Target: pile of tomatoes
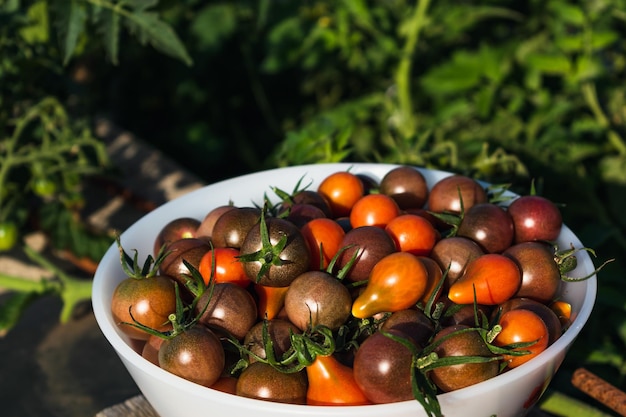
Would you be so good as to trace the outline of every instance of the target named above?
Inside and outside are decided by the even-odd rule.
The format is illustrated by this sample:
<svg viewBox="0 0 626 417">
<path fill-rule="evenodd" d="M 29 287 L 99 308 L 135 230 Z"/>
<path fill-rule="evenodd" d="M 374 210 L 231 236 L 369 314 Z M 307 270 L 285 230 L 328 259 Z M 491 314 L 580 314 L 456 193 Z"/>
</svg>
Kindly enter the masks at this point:
<svg viewBox="0 0 626 417">
<path fill-rule="evenodd" d="M 554 245 L 563 224 L 559 208 L 546 198 L 534 195 L 516 196 L 504 205 L 493 197 L 500 195 L 467 176 L 450 175 L 429 188 L 419 169 L 399 165 L 378 181 L 343 170 L 324 177 L 315 190 L 297 185 L 291 193 L 273 187 L 280 203 L 260 202 L 258 206 L 242 207 L 227 204 L 210 210 L 204 219 L 178 218 L 161 227 L 153 252 L 142 266 L 119 245 L 122 264 L 129 277 L 114 290 L 111 311 L 140 354 L 165 370 L 202 385 L 241 396 L 287 403 L 325 405 L 356 405 L 385 403 L 416 399 L 428 405 L 436 395 L 478 383 L 529 361 L 558 339 L 569 323 L 569 305 L 557 299 L 563 275 L 564 258 Z"/>
</svg>

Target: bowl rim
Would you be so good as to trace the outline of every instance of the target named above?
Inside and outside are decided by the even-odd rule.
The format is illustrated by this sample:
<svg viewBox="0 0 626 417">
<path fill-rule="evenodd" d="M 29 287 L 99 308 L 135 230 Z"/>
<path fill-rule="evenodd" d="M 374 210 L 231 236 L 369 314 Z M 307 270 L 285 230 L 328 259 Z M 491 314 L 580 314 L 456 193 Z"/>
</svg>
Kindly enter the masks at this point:
<svg viewBox="0 0 626 417">
<path fill-rule="evenodd" d="M 111 319 L 110 308 L 103 298 L 104 288 L 106 278 L 100 264 L 107 265 L 112 262 L 119 262 L 117 244 L 113 243 L 103 257 L 94 275 L 92 293 L 92 305 L 96 321 L 101 331 L 123 362 L 128 361 L 143 372 L 169 385 L 187 391 L 193 395 L 203 397 L 209 396 L 216 400 L 227 402 L 232 399 L 233 394 L 212 390 L 172 374 L 143 358 L 122 338 Z M 491 389 L 490 384 L 497 383 L 504 386 L 524 374 L 535 371 L 560 354 L 568 350 L 590 317 L 594 306 L 597 293 L 597 278 L 595 274 L 585 281 L 577 283 L 586 287 L 580 310 L 564 334 L 539 355 L 518 368 L 512 369 L 486 381 L 447 393 L 438 394 L 438 401 L 442 404 L 466 399 Z M 309 164 L 263 170 L 234 177 L 212 183 L 169 201 L 142 217 L 125 230 L 119 238 L 123 240 L 125 235 L 132 234 L 136 225 L 164 207 L 176 204 L 183 204 L 194 199 L 208 188 L 234 181 L 239 182 L 258 175 L 287 174 L 298 171 L 307 172 L 311 169 L 329 169 L 344 170 L 355 167 L 360 170 L 383 169 L 387 170 L 404 164 L 356 163 L 332 163 Z M 285 408 L 294 412 L 300 408 L 329 410 L 327 406 L 285 404 L 241 397 L 237 397 L 237 401 L 252 408 L 274 410 L 278 407 Z M 397 408 L 421 406 L 415 399 L 395 403 L 337 407 L 342 410 L 341 415 L 348 415 L 382 407 L 389 412 Z M 585 274 L 593 274 L 593 263 L 587 251 L 579 251 L 579 265 L 585 265 Z M 567 225 L 563 225 L 561 234 L 576 247 L 582 247 L 582 243 Z M 446 176 L 454 173 L 435 169 L 429 169 L 411 165 L 418 170 Z"/>
</svg>

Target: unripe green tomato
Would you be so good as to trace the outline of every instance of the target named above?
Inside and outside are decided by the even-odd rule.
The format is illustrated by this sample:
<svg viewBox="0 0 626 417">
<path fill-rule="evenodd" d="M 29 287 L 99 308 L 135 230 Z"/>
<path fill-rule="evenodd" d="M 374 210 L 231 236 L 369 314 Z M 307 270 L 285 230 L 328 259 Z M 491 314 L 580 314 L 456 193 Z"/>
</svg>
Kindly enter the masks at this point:
<svg viewBox="0 0 626 417">
<path fill-rule="evenodd" d="M 33 187 L 33 191 L 37 196 L 44 197 L 50 197 L 54 195 L 57 191 L 57 187 L 55 182 L 49 179 L 45 178 L 37 178 L 34 182 Z"/>
<path fill-rule="evenodd" d="M 18 229 L 15 223 L 10 222 L 6 221 L 7 222 L 0 222 L 0 251 L 8 250 L 12 248 L 16 244 L 18 236 Z"/>
</svg>

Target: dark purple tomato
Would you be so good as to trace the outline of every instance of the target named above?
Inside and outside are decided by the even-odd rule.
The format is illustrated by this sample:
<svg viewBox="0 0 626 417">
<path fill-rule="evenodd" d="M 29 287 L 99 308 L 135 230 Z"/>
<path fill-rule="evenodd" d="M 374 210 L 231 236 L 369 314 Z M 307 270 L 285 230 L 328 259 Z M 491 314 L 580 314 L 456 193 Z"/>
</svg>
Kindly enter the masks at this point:
<svg viewBox="0 0 626 417">
<path fill-rule="evenodd" d="M 176 297 L 174 280 L 167 276 L 162 275 L 150 276 L 152 277 L 138 278 L 129 277 L 119 283 L 112 294 L 111 309 L 113 317 L 122 332 L 132 339 L 147 340 L 150 335 L 146 331 L 125 323 L 132 323 L 136 322 L 158 331 L 163 331 L 169 329 L 169 315 L 176 312 Z"/>
<path fill-rule="evenodd" d="M 225 211 L 216 221 L 213 228 L 211 239 L 214 247 L 229 247 L 239 249 L 243 243 L 249 231 L 254 225 L 258 223 L 261 216 L 261 210 L 256 207 L 238 207 L 233 210 Z"/>
<path fill-rule="evenodd" d="M 169 372 L 183 378 L 201 385 L 209 387 L 215 383 L 221 376 L 225 366 L 225 356 L 224 349 L 219 339 L 213 332 L 203 325 L 196 325 L 171 338 L 164 341 L 161 346 L 158 354 L 159 366 Z"/>
<path fill-rule="evenodd" d="M 427 183 L 423 175 L 416 168 L 408 166 L 400 166 L 389 171 L 381 180 L 379 190 L 381 194 L 387 195 L 393 198 L 401 209 L 422 208 L 427 201 L 429 192 Z"/>
<path fill-rule="evenodd" d="M 162 274 L 166 275 L 171 277 L 181 284 L 185 288 L 187 283 L 191 280 L 191 272 L 185 264 L 184 260 L 198 270 L 202 257 L 212 248 L 206 240 L 195 238 L 187 238 L 171 242 L 167 247 L 167 252 L 159 268 Z"/>
<path fill-rule="evenodd" d="M 201 295 L 196 305 L 196 313 L 200 314 L 199 322 L 216 331 L 226 332 L 241 341 L 256 322 L 257 320 L 257 306 L 251 294 L 244 288 L 239 285 L 225 282 L 215 284 L 212 293 L 209 289 Z"/>
<path fill-rule="evenodd" d="M 396 251 L 395 242 L 384 229 L 374 226 L 362 226 L 350 230 L 346 233 L 340 245 L 340 249 L 345 249 L 339 256 L 336 265 L 338 269 L 344 268 L 350 261 L 353 256 L 357 253 L 356 259 L 349 270 L 345 277 L 348 281 L 355 282 L 367 280 L 373 267 L 379 260 Z"/>
<path fill-rule="evenodd" d="M 326 326 L 334 331 L 344 324 L 350 316 L 352 304 L 352 298 L 350 292 L 342 282 L 331 274 L 324 271 L 308 271 L 300 275 L 290 284 L 286 294 L 284 308 L 289 320 L 301 330 L 320 325 Z"/>
<path fill-rule="evenodd" d="M 444 327 L 461 324 L 472 327 L 476 327 L 474 304 L 462 305 L 454 305 L 450 300 L 445 300 L 446 304 L 448 304 L 448 308 L 444 313 L 441 319 L 441 323 Z M 492 306 L 482 305 L 477 305 L 477 309 L 479 324 L 482 323 L 482 317 L 486 317 L 489 318 L 493 309 Z"/>
<path fill-rule="evenodd" d="M 435 244 L 429 257 L 436 261 L 444 272 L 449 268 L 446 279 L 446 286 L 448 287 L 454 283 L 463 273 L 468 263 L 473 260 L 484 254 L 484 252 L 476 242 L 468 238 L 460 236 L 454 236 L 441 239 Z"/>
<path fill-rule="evenodd" d="M 506 249 L 512 244 L 514 235 L 514 228 L 512 219 L 508 212 L 498 205 L 490 203 L 479 203 L 471 207 L 465 211 L 456 235 L 469 238 L 476 242 L 487 253 L 500 253 Z"/>
<path fill-rule="evenodd" d="M 410 400 L 414 399 L 412 390 L 411 377 L 413 362 L 413 354 L 406 346 L 380 332 L 376 332 L 364 340 L 355 354 L 353 366 L 354 376 L 357 384 L 364 394 L 372 403 L 381 404 Z M 388 333 L 411 341 L 410 337 L 395 329 L 390 329 Z"/>
<path fill-rule="evenodd" d="M 509 206 L 508 211 L 514 222 L 515 234 L 514 240 L 516 243 L 528 241 L 546 241 L 551 242 L 556 241 L 560 233 L 562 225 L 562 216 L 559 209 L 553 202 L 546 198 L 534 195 L 526 195 L 513 200 Z"/>
<path fill-rule="evenodd" d="M 316 206 L 311 204 L 297 203 L 291 205 L 288 210 L 288 213 L 283 217 L 285 213 L 278 215 L 291 222 L 299 228 L 301 228 L 303 225 L 311 220 L 318 218 L 325 218 L 327 217 L 323 210 Z"/>
<path fill-rule="evenodd" d="M 253 354 L 249 356 L 250 363 L 256 361 L 255 355 L 263 359 L 267 358 L 266 346 L 263 339 L 264 326 L 267 326 L 267 334 L 271 340 L 275 358 L 280 359 L 284 353 L 288 351 L 291 347 L 291 333 L 297 334 L 301 331 L 292 323 L 285 319 L 274 318 L 270 320 L 257 322 L 249 331 L 244 338 L 244 346 Z"/>
<path fill-rule="evenodd" d="M 461 213 L 461 202 L 465 211 L 476 204 L 488 202 L 488 198 L 486 190 L 476 181 L 469 177 L 457 174 L 446 177 L 438 181 L 431 189 L 428 198 L 428 206 L 429 210 L 439 213 L 447 212 L 454 213 Z"/>
<path fill-rule="evenodd" d="M 554 259 L 554 254 L 551 246 L 542 242 L 524 242 L 513 245 L 502 253 L 507 256 L 516 261 L 522 273 L 522 282 L 518 291 L 515 296 L 531 298 L 542 303 L 547 303 L 553 301 L 560 287 L 561 279 L 561 275 L 558 267 Z"/>
<path fill-rule="evenodd" d="M 381 330 L 386 331 L 394 329 L 400 331 L 412 339 L 417 346 L 425 346 L 434 333 L 435 328 L 433 322 L 425 315 L 423 311 L 416 308 L 410 309 L 400 310 L 393 313 L 385 320 L 381 326 Z"/>
<path fill-rule="evenodd" d="M 328 202 L 324 196 L 316 191 L 310 190 L 302 190 L 294 194 L 291 198 L 291 202 L 284 201 L 282 205 L 284 208 L 288 207 L 293 204 L 307 204 L 312 205 L 320 209 L 324 213 L 325 217 L 331 217 L 332 214 Z"/>
<path fill-rule="evenodd" d="M 306 404 L 306 396 L 308 384 L 305 371 L 290 373 L 281 372 L 270 365 L 266 363 L 257 361 L 252 363 L 244 369 L 238 379 L 236 387 L 236 394 L 240 396 L 257 399 L 282 403 L 297 404 Z"/>
<path fill-rule="evenodd" d="M 200 221 L 196 219 L 187 217 L 175 219 L 169 222 L 162 228 L 154 242 L 154 255 L 156 256 L 164 244 L 169 244 L 175 241 L 186 238 L 195 238 Z"/>
<path fill-rule="evenodd" d="M 261 230 L 261 222 L 257 222 L 249 231 L 240 249 L 244 269 L 249 279 L 257 284 L 273 287 L 286 287 L 298 276 L 308 270 L 310 263 L 310 254 L 307 242 L 297 226 L 287 220 L 274 217 L 267 217 L 264 224 L 267 230 L 268 242 L 264 242 Z M 254 260 L 247 259 L 246 255 L 252 256 Z M 284 247 L 280 247 L 284 242 Z"/>
<path fill-rule="evenodd" d="M 209 211 L 201 222 L 196 231 L 196 237 L 204 239 L 210 240 L 212 236 L 214 227 L 219 217 L 226 212 L 235 209 L 235 205 L 223 205 L 215 208 Z"/>
<path fill-rule="evenodd" d="M 499 361 L 495 360 L 490 362 L 480 363 L 468 363 L 438 367 L 431 370 L 429 375 L 436 386 L 444 392 L 449 392 L 482 382 L 498 375 L 499 371 Z M 468 327 L 463 325 L 455 325 L 446 327 L 439 331 L 433 340 L 433 344 L 441 341 L 434 351 L 440 358 L 464 356 L 472 356 L 493 357 L 493 355 L 478 332 L 474 331 L 464 332 L 457 332 Z"/>
</svg>

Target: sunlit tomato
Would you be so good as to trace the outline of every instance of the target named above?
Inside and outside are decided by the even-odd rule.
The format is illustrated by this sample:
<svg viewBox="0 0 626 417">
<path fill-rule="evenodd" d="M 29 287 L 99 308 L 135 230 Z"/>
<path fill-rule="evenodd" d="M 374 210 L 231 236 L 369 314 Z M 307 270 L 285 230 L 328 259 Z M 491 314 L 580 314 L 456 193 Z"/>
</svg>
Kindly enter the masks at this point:
<svg viewBox="0 0 626 417">
<path fill-rule="evenodd" d="M 318 355 L 312 364 L 307 366 L 306 370 L 308 379 L 307 404 L 312 405 L 361 405 L 370 404 L 370 402 L 358 386 L 354 377 L 353 369 L 343 364 L 332 355 L 324 356 Z"/>
<path fill-rule="evenodd" d="M 366 287 L 353 303 L 352 314 L 358 318 L 366 318 L 381 312 L 393 312 L 411 307 L 424 295 L 428 281 L 428 271 L 422 262 L 414 255 L 404 252 L 394 252 L 377 262 L 371 271 Z"/>
<path fill-rule="evenodd" d="M 515 351 L 529 351 L 530 353 L 519 356 L 515 355 L 504 355 L 504 358 L 509 368 L 513 368 L 517 367 L 533 358 L 546 349 L 548 345 L 549 337 L 548 329 L 543 320 L 535 313 L 529 310 L 523 309 L 514 309 L 506 312 L 501 316 L 500 323 L 502 330 L 493 341 L 495 345 L 502 347 L 520 343 L 533 343 L 529 346 L 514 348 Z"/>
<path fill-rule="evenodd" d="M 0 251 L 7 250 L 11 249 L 17 243 L 18 237 L 18 229 L 15 223 L 9 222 L 0 222 Z"/>
<path fill-rule="evenodd" d="M 393 219 L 386 225 L 385 230 L 393 239 L 398 251 L 407 252 L 420 256 L 428 256 L 438 239 L 439 234 L 431 222 L 424 217 L 412 214 L 404 214 Z"/>
<path fill-rule="evenodd" d="M 333 218 L 348 216 L 353 206 L 364 194 L 364 187 L 361 179 L 354 174 L 347 171 L 338 171 L 327 176 L 320 184 L 317 191 L 328 201 Z"/>
<path fill-rule="evenodd" d="M 311 269 L 316 270 L 325 269 L 331 260 L 339 250 L 345 233 L 344 229 L 334 220 L 327 218 L 318 218 L 305 223 L 300 229 L 310 249 L 311 255 Z"/>
<path fill-rule="evenodd" d="M 257 297 L 258 316 L 270 320 L 276 317 L 284 307 L 284 303 L 289 286 L 281 287 L 272 287 L 254 283 L 253 287 Z"/>
<path fill-rule="evenodd" d="M 384 228 L 389 222 L 400 214 L 400 209 L 394 199 L 389 196 L 382 194 L 370 194 L 364 196 L 357 201 L 352 208 L 349 217 L 352 228 L 356 228 L 362 226 L 375 226 Z"/>
<path fill-rule="evenodd" d="M 214 275 L 214 283 L 220 283 L 230 282 L 245 288 L 251 283 L 245 272 L 242 264 L 237 258 L 240 254 L 239 250 L 232 248 L 221 248 L 214 248 L 205 253 L 201 259 L 198 269 L 202 276 L 206 284 L 208 284 L 213 271 Z"/>
<path fill-rule="evenodd" d="M 464 274 L 450 286 L 448 297 L 451 301 L 457 304 L 472 304 L 475 296 L 477 304 L 490 305 L 496 305 L 504 302 L 511 298 L 519 289 L 521 282 L 521 272 L 515 261 L 501 254 L 485 254 L 470 262 L 467 266 Z"/>
<path fill-rule="evenodd" d="M 571 304 L 561 300 L 557 300 L 552 303 L 550 307 L 555 313 L 559 319 L 561 323 L 561 325 L 565 328 L 570 325 L 571 317 L 571 308 L 572 310 Z"/>
</svg>

